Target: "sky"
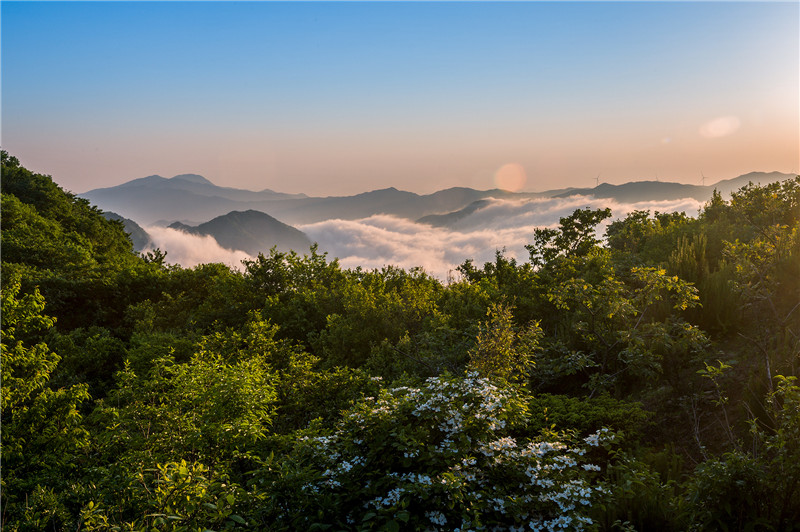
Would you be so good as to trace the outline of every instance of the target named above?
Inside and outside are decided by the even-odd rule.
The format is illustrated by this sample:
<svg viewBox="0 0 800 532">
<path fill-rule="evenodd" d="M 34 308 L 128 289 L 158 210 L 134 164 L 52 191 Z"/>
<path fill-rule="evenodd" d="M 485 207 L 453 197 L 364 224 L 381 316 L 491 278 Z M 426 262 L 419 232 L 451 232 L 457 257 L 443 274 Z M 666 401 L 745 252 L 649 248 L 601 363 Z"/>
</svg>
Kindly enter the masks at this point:
<svg viewBox="0 0 800 532">
<path fill-rule="evenodd" d="M 66 189 L 78 193 L 150 175 L 200 174 L 220 186 L 319 195 L 347 195 L 390 186 L 423 194 L 454 186 L 534 191 L 641 180 L 711 183 L 753 171 L 800 172 L 800 2 L 522 2 L 500 3 L 476 2 L 4 2 L 0 3 L 1 145 L 30 169 L 50 175 Z"/>
</svg>

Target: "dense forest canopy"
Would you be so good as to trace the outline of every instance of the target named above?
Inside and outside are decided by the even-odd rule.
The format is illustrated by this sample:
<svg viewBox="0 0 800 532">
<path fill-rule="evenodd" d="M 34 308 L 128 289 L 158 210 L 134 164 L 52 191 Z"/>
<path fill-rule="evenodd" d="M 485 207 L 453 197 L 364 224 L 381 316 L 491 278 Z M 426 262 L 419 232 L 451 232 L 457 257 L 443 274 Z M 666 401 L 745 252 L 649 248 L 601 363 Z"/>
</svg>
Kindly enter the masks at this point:
<svg viewBox="0 0 800 532">
<path fill-rule="evenodd" d="M 456 278 L 445 284 L 420 270 L 344 268 L 316 249 L 260 254 L 240 271 L 216 263 L 188 269 L 170 265 L 162 252 L 136 255 L 120 221 L 106 220 L 101 211 L 2 152 L 2 526 L 9 530 L 800 530 L 800 198 L 800 178 L 764 185 L 748 185 L 726 199 L 717 193 L 696 217 L 639 211 L 610 223 L 602 239 L 595 233 L 598 224 L 612 215 L 609 210 L 577 210 L 554 228 L 532 230 L 529 261 L 520 263 L 498 252 L 494 261 L 479 266 L 466 259 Z"/>
</svg>

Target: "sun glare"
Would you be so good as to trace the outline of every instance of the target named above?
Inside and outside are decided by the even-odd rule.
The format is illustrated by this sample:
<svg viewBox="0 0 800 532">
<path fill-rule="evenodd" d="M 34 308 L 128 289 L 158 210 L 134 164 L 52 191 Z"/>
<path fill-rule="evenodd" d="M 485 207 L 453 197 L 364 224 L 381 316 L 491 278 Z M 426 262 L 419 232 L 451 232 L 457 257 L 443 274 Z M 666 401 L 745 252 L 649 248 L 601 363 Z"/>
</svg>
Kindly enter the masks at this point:
<svg viewBox="0 0 800 532">
<path fill-rule="evenodd" d="M 740 119 L 735 116 L 722 116 L 708 122 L 701 126 L 699 131 L 702 136 L 708 138 L 717 138 L 727 136 L 732 134 L 738 130 L 741 124 Z"/>
<path fill-rule="evenodd" d="M 494 174 L 494 183 L 496 187 L 506 191 L 516 192 L 520 190 L 525 186 L 527 179 L 525 170 L 519 163 L 509 163 L 500 167 Z"/>
</svg>

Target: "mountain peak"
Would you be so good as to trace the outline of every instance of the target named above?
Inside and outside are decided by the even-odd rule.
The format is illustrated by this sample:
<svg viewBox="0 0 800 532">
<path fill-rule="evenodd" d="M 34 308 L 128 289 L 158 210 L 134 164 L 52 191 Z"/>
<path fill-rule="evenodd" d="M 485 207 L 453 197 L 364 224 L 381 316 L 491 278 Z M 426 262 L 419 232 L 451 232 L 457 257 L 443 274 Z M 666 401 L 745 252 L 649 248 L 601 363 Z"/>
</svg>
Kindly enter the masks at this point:
<svg viewBox="0 0 800 532">
<path fill-rule="evenodd" d="M 182 174 L 174 176 L 170 179 L 175 180 L 179 180 L 199 184 L 213 185 L 214 184 L 204 177 L 200 175 L 194 174 Z"/>
<path fill-rule="evenodd" d="M 310 247 L 311 243 L 304 233 L 293 227 L 283 223 L 266 213 L 252 209 L 242 211 L 232 211 L 224 215 L 218 216 L 209 221 L 196 226 L 189 226 L 180 222 L 169 224 L 170 228 L 197 235 L 210 235 L 224 248 L 232 250 L 242 250 L 254 256 L 261 252 L 266 253 L 274 246 L 283 251 L 294 250 L 300 252 Z"/>
<path fill-rule="evenodd" d="M 121 187 L 142 186 L 147 186 L 158 185 L 168 180 L 160 175 L 155 174 L 152 175 L 136 179 L 126 182 L 117 186 Z"/>
</svg>

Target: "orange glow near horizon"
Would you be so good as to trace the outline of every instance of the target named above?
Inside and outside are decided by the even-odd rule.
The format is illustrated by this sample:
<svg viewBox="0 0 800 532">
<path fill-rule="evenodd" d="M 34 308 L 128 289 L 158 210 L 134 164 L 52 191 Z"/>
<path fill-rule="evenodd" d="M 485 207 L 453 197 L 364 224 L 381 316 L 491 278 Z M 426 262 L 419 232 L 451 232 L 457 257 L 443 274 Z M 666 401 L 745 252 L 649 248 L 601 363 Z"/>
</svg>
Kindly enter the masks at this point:
<svg viewBox="0 0 800 532">
<path fill-rule="evenodd" d="M 494 183 L 496 187 L 506 191 L 515 192 L 522 190 L 526 184 L 527 180 L 527 176 L 524 167 L 517 163 L 509 163 L 500 167 L 494 174 Z"/>
</svg>

